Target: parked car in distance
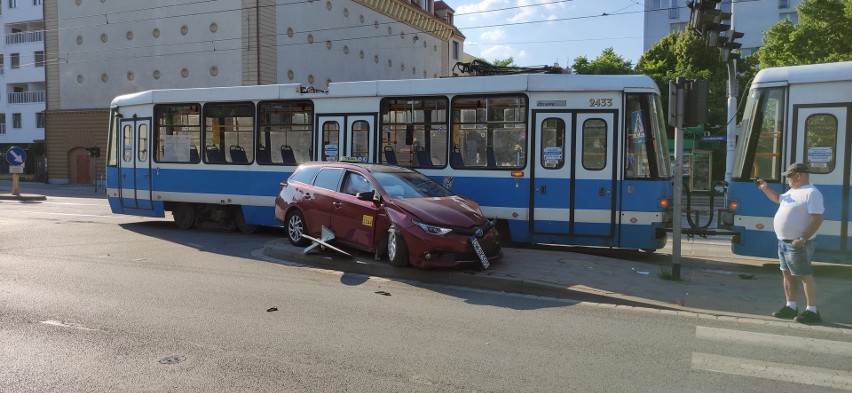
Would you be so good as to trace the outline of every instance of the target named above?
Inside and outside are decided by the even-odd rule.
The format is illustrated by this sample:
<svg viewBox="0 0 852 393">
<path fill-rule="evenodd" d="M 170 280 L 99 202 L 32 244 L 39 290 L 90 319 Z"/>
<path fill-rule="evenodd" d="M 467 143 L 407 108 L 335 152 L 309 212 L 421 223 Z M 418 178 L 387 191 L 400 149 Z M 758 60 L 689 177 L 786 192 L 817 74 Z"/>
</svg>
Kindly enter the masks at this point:
<svg viewBox="0 0 852 393">
<path fill-rule="evenodd" d="M 503 257 L 498 234 L 492 222 L 484 216 L 477 203 L 453 193 L 419 172 L 400 166 L 341 161 L 337 162 L 311 162 L 300 165 L 289 178 L 281 183 L 281 189 L 275 201 L 275 218 L 287 228 L 288 238 L 293 245 L 305 247 L 312 242 L 302 234 L 319 238 L 324 225 L 336 235 L 332 242 L 374 253 L 377 260 L 386 255 L 391 265 L 424 268 L 455 267 L 464 265 L 488 267 L 490 263 Z"/>
</svg>

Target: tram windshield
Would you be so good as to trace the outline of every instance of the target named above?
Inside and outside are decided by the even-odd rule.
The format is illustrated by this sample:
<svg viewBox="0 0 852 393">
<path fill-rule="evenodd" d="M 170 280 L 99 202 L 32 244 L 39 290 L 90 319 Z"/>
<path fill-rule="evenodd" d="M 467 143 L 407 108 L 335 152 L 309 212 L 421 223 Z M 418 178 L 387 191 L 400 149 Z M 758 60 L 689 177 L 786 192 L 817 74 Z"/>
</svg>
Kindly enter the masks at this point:
<svg viewBox="0 0 852 393">
<path fill-rule="evenodd" d="M 655 94 L 645 93 L 640 94 L 630 93 L 627 97 L 625 115 L 626 132 L 625 169 L 625 178 L 630 179 L 665 178 L 671 178 L 671 165 L 668 153 L 667 138 L 661 102 L 659 96 Z"/>
<path fill-rule="evenodd" d="M 769 181 L 778 181 L 781 177 L 781 136 L 784 128 L 785 110 L 784 87 L 753 89 L 748 98 L 742 122 L 743 130 L 742 142 L 737 151 L 732 175 L 735 180 L 749 180 L 759 178 Z"/>
</svg>

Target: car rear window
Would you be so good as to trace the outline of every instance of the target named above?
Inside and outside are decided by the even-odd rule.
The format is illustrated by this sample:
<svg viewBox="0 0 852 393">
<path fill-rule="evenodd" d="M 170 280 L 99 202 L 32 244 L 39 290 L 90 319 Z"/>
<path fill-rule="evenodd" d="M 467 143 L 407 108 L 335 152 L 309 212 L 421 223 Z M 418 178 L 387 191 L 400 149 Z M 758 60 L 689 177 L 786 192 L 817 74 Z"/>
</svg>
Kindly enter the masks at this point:
<svg viewBox="0 0 852 393">
<path fill-rule="evenodd" d="M 294 181 L 303 183 L 308 184 L 312 184 L 314 178 L 319 171 L 321 167 L 313 166 L 303 167 L 292 174 L 288 180 L 288 182 Z"/>
<path fill-rule="evenodd" d="M 454 194 L 436 182 L 418 172 L 373 172 L 373 175 L 385 191 L 386 193 L 395 198 L 419 198 L 452 196 Z"/>
</svg>

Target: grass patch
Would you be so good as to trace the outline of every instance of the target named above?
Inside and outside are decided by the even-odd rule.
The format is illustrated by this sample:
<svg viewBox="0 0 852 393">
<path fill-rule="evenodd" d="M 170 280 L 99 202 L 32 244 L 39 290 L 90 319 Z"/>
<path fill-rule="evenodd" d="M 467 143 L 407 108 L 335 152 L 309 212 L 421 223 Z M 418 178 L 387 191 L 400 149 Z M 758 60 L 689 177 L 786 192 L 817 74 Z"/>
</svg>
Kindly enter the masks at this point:
<svg viewBox="0 0 852 393">
<path fill-rule="evenodd" d="M 19 181 L 24 182 L 34 182 L 39 181 L 35 175 L 29 174 L 19 174 Z M 4 180 L 11 181 L 13 176 L 12 174 L 0 174 L 0 180 Z"/>
<path fill-rule="evenodd" d="M 681 280 L 678 276 L 676 279 L 672 273 L 670 267 L 662 266 L 661 265 L 660 270 L 660 271 L 657 275 L 660 279 L 670 281 L 681 281 Z"/>
</svg>

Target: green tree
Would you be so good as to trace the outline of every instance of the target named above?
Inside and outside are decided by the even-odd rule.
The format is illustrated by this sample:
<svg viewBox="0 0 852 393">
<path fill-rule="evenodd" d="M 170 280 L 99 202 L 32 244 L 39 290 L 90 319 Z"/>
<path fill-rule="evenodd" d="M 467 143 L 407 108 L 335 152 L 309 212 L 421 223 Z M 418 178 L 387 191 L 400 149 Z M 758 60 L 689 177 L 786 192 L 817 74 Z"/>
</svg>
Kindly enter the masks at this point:
<svg viewBox="0 0 852 393">
<path fill-rule="evenodd" d="M 640 73 L 648 75 L 655 80 L 661 91 L 664 107 L 667 108 L 669 81 L 681 77 L 689 79 L 698 79 L 707 81 L 710 89 L 709 101 L 711 112 L 709 120 L 709 124 L 719 124 L 724 122 L 726 107 L 726 88 L 727 72 L 724 64 L 720 62 L 718 49 L 708 48 L 701 37 L 690 32 L 676 32 L 668 35 L 659 41 L 640 57 L 637 63 L 636 70 Z"/>
<path fill-rule="evenodd" d="M 635 73 L 631 61 L 625 59 L 621 56 L 615 53 L 614 49 L 611 47 L 606 49 L 595 59 L 591 62 L 584 56 L 576 57 L 572 69 L 575 74 L 588 74 L 586 75 L 596 74 L 600 75 L 631 74 Z"/>
<path fill-rule="evenodd" d="M 766 32 L 763 38 L 764 45 L 758 52 L 761 68 L 790 65 L 811 64 L 852 60 L 852 0 L 804 0 L 797 8 L 799 23 L 795 24 L 786 19 L 777 23 Z"/>
<path fill-rule="evenodd" d="M 490 64 L 496 67 L 512 67 L 517 66 L 514 62 L 514 61 L 513 57 L 509 57 L 505 59 L 496 59 L 490 62 Z"/>
</svg>

